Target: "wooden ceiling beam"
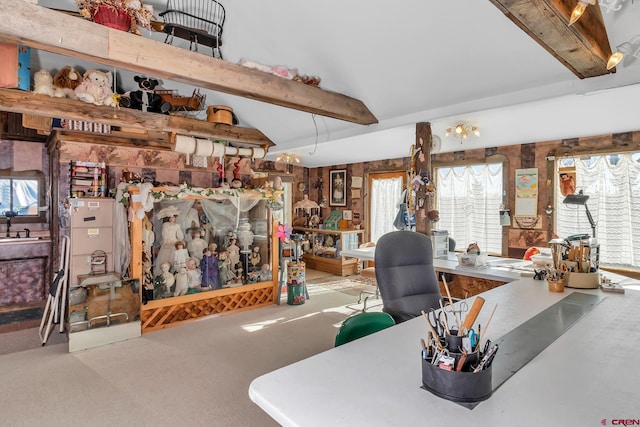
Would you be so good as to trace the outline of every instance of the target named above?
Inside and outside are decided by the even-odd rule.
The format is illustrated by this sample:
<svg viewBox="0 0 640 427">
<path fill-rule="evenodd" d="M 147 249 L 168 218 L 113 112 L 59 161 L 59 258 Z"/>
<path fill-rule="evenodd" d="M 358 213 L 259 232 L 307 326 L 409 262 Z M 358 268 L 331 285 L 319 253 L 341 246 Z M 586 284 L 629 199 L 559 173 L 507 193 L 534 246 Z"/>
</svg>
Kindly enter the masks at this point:
<svg viewBox="0 0 640 427">
<path fill-rule="evenodd" d="M 259 130 L 202 121 L 180 116 L 173 116 L 155 113 L 144 112 L 132 109 L 98 106 L 80 101 L 63 98 L 54 98 L 44 95 L 12 89 L 0 89 L 0 110 L 25 114 L 33 114 L 38 116 L 88 121 L 145 130 L 171 132 L 184 135 L 230 141 L 251 146 L 258 146 L 266 150 L 275 144 Z"/>
<path fill-rule="evenodd" d="M 347 96 L 290 80 L 143 37 L 117 30 L 23 1 L 0 0 L 0 15 L 7 19 L 0 19 L 0 39 L 67 56 L 76 57 L 108 66 L 121 68 L 145 75 L 172 80 L 197 87 L 239 96 L 294 109 L 364 125 L 378 123 L 377 119 L 361 101 Z"/>
<path fill-rule="evenodd" d="M 615 69 L 607 70 L 606 65 L 609 57 L 612 53 L 605 26 L 603 17 L 599 6 L 588 6 L 581 18 L 571 26 L 568 25 L 569 17 L 578 0 L 489 0 L 497 7 L 513 22 L 577 76 L 582 79 L 604 75 L 615 72 Z"/>
</svg>

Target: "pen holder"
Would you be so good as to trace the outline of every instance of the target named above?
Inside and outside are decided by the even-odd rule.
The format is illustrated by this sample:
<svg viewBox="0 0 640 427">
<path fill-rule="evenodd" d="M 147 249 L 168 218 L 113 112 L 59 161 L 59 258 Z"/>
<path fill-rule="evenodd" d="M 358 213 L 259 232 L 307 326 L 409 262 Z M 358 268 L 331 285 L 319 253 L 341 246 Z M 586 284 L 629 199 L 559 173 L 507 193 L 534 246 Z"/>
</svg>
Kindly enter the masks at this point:
<svg viewBox="0 0 640 427">
<path fill-rule="evenodd" d="M 561 279 L 548 279 L 548 287 L 550 292 L 564 292 L 564 281 Z"/>
<path fill-rule="evenodd" d="M 466 403 L 478 402 L 488 399 L 492 393 L 492 366 L 482 370 L 479 373 L 450 371 L 441 368 L 422 358 L 422 383 L 425 389 L 435 395 L 445 399 L 457 402 Z"/>
</svg>

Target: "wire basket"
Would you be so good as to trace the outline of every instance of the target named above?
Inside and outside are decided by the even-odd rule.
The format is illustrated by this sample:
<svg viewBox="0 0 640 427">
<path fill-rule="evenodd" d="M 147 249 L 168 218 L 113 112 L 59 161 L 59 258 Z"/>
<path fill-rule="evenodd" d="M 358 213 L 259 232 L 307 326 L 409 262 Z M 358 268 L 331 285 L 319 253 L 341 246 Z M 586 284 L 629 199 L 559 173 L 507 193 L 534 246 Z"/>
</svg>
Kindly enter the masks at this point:
<svg viewBox="0 0 640 427">
<path fill-rule="evenodd" d="M 94 10 L 93 17 L 94 22 L 98 23 L 105 26 L 123 31 L 129 31 L 131 27 L 131 18 L 127 12 L 123 9 L 121 9 L 111 6 L 100 5 Z"/>
</svg>

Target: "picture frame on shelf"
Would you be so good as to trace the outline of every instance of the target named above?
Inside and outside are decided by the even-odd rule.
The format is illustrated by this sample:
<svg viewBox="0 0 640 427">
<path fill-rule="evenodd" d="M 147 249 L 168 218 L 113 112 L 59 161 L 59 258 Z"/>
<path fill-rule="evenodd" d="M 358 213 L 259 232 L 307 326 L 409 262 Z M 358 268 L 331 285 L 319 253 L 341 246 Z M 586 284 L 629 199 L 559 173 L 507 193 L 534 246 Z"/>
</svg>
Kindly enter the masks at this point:
<svg viewBox="0 0 640 427">
<path fill-rule="evenodd" d="M 343 215 L 343 219 L 348 221 L 352 221 L 353 219 L 353 211 L 351 210 L 344 210 L 342 211 Z"/>
<path fill-rule="evenodd" d="M 330 170 L 330 195 L 329 202 L 330 206 L 346 206 L 346 169 L 341 169 L 339 170 Z"/>
</svg>

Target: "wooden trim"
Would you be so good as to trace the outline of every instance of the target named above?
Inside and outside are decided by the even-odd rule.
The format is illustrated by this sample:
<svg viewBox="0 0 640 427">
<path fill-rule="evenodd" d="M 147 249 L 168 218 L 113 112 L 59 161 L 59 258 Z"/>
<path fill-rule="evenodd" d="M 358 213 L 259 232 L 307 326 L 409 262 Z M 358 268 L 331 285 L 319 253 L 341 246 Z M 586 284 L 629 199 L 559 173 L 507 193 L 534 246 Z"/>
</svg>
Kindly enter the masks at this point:
<svg viewBox="0 0 640 427">
<path fill-rule="evenodd" d="M 0 0 L 0 15 L 8 19 L 0 19 L 0 39 L 10 42 L 17 43 L 63 55 L 80 58 L 112 67 L 116 67 L 143 74 L 175 81 L 198 87 L 239 96 L 307 112 L 365 125 L 377 123 L 377 119 L 360 100 L 283 78 L 146 38 L 117 30 L 23 1 Z"/>
</svg>

